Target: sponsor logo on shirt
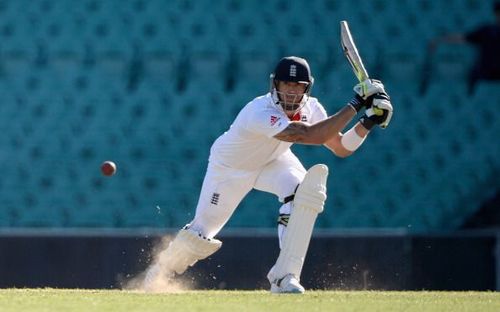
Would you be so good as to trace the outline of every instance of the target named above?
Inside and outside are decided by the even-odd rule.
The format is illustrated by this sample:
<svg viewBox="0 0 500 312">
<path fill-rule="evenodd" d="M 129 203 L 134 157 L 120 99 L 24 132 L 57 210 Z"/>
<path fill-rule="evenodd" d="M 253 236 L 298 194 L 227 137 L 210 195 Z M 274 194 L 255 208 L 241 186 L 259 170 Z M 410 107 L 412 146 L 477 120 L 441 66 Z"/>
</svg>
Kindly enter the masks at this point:
<svg viewBox="0 0 500 312">
<path fill-rule="evenodd" d="M 270 118 L 270 125 L 273 126 L 280 120 L 280 117 L 279 117 L 272 115 Z"/>
<path fill-rule="evenodd" d="M 303 122 L 307 122 L 308 120 L 307 121 L 307 116 L 306 115 L 302 115 L 301 117 L 301 121 Z"/>
</svg>

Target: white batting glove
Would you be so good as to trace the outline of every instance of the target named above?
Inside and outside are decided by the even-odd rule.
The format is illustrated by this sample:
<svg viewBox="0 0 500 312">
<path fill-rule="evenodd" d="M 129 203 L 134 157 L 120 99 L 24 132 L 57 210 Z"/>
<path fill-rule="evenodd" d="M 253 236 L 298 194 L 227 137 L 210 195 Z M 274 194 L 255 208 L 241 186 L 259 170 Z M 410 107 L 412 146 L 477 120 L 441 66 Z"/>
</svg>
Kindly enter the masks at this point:
<svg viewBox="0 0 500 312">
<path fill-rule="evenodd" d="M 361 124 L 367 129 L 370 130 L 376 125 L 378 125 L 382 128 L 386 128 L 389 124 L 393 114 L 393 107 L 391 103 L 388 95 L 384 94 L 378 94 L 373 97 L 373 102 L 371 107 L 365 110 L 365 113 L 360 119 Z"/>
<path fill-rule="evenodd" d="M 379 125 L 382 128 L 386 128 L 389 124 L 391 120 L 393 113 L 393 107 L 389 97 L 387 96 L 380 96 L 376 95 L 373 101 L 372 108 L 375 112 L 378 115 L 384 117 Z"/>
<path fill-rule="evenodd" d="M 379 80 L 373 79 L 367 79 L 362 82 L 354 86 L 353 90 L 362 98 L 365 100 L 369 98 L 371 96 L 378 93 L 386 93 L 384 87 L 383 83 Z"/>
</svg>

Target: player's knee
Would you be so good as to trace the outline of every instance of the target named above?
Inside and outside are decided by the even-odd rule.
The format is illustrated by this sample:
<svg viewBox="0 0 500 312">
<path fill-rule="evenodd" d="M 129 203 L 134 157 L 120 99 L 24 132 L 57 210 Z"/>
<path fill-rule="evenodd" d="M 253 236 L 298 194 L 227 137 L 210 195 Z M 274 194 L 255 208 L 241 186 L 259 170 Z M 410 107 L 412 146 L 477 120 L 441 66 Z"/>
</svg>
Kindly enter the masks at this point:
<svg viewBox="0 0 500 312">
<path fill-rule="evenodd" d="M 304 180 L 300 185 L 297 190 L 294 199 L 294 207 L 298 206 L 316 210 L 317 213 L 321 213 L 323 210 L 324 203 L 326 199 L 326 181 L 328 174 L 328 167 L 325 165 L 314 165 L 308 172 Z"/>
</svg>

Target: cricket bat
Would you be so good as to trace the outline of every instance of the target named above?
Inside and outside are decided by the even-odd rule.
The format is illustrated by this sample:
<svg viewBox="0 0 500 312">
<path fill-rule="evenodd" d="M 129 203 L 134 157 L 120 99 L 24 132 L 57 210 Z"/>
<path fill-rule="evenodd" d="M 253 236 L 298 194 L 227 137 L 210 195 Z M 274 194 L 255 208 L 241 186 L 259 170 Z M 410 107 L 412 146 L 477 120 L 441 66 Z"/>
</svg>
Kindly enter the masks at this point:
<svg viewBox="0 0 500 312">
<path fill-rule="evenodd" d="M 347 21 L 340 21 L 341 37 L 341 43 L 343 51 L 346 57 L 351 65 L 355 75 L 360 82 L 361 82 L 369 78 L 368 74 L 365 68 L 358 51 L 351 34 Z"/>
<path fill-rule="evenodd" d="M 351 66 L 355 75 L 360 82 L 364 81 L 369 78 L 368 74 L 365 68 L 351 34 L 347 21 L 340 21 L 341 37 L 341 43 L 343 51 Z M 379 109 L 374 107 L 374 111 L 376 115 L 382 115 L 383 111 Z"/>
</svg>

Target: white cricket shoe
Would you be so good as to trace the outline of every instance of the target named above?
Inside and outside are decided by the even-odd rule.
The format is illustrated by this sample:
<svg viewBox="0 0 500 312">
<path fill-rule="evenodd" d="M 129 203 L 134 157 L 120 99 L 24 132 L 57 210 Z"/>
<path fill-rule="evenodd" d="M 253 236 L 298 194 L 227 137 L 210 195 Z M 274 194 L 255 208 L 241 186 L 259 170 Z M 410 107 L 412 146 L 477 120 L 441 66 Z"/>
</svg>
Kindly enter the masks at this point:
<svg viewBox="0 0 500 312">
<path fill-rule="evenodd" d="M 293 275 L 289 274 L 287 275 L 281 279 L 276 281 L 276 282 L 271 283 L 271 293 L 284 293 L 301 294 L 305 292 L 305 291 L 304 287 L 300 284 L 298 279 Z"/>
<path fill-rule="evenodd" d="M 151 292 L 154 287 L 154 285 L 158 283 L 158 280 L 160 276 L 160 268 L 158 264 L 154 264 L 148 268 L 144 277 L 144 279 L 142 283 L 142 290 L 149 292 L 150 290 Z"/>
<path fill-rule="evenodd" d="M 144 277 L 142 284 L 140 288 L 146 292 L 160 292 L 168 288 L 168 286 L 171 282 L 174 276 L 173 272 L 161 267 L 159 264 L 152 264 L 147 270 Z"/>
</svg>

